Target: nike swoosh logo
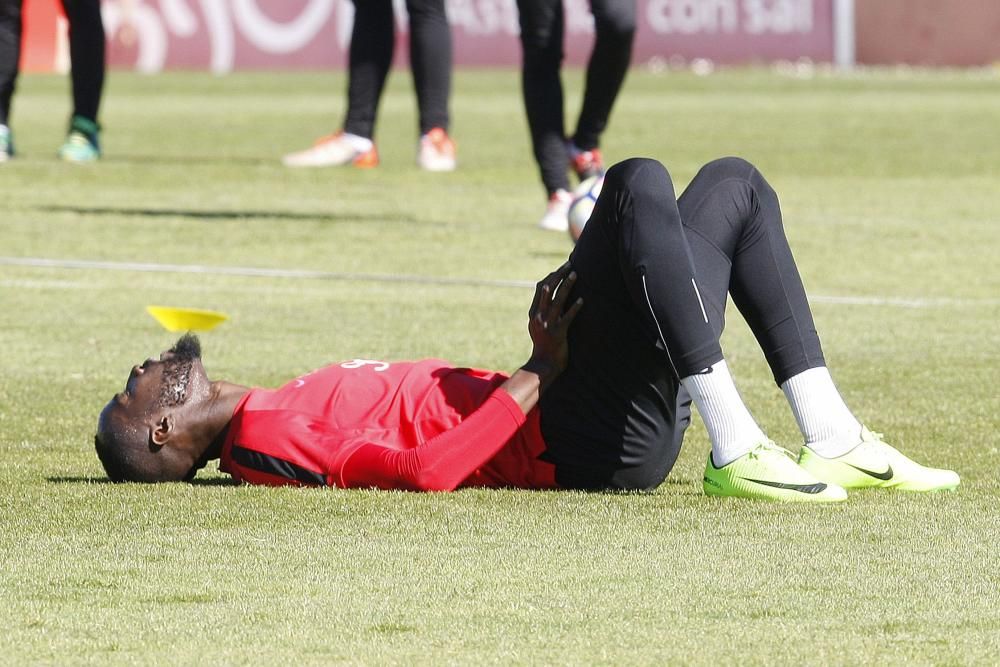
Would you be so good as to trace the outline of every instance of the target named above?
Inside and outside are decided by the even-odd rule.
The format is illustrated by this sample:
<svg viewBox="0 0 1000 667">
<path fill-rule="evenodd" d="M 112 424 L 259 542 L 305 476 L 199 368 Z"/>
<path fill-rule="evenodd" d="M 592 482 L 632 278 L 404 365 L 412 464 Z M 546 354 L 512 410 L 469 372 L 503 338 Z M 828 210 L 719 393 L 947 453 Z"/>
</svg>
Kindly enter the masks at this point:
<svg viewBox="0 0 1000 667">
<path fill-rule="evenodd" d="M 868 470 L 854 465 L 848 464 L 851 467 L 859 471 L 874 478 L 884 481 L 890 480 L 894 474 L 890 465 L 885 472 L 880 473 Z"/>
<path fill-rule="evenodd" d="M 771 487 L 796 491 L 808 494 L 819 494 L 827 488 L 827 484 L 821 482 L 814 484 L 794 484 L 784 483 L 766 480 L 760 480 L 749 478 L 743 478 L 744 480 L 755 483 Z"/>
</svg>

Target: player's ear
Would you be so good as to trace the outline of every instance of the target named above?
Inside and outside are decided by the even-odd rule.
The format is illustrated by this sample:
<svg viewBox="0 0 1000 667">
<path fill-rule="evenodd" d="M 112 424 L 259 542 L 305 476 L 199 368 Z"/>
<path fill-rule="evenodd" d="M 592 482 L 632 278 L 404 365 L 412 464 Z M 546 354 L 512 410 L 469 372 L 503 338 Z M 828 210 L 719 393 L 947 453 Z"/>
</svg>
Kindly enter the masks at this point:
<svg viewBox="0 0 1000 667">
<path fill-rule="evenodd" d="M 154 444 L 161 447 L 167 443 L 174 430 L 175 424 L 173 415 L 169 412 L 160 416 L 153 425 L 153 429 L 151 435 L 151 439 Z"/>
</svg>

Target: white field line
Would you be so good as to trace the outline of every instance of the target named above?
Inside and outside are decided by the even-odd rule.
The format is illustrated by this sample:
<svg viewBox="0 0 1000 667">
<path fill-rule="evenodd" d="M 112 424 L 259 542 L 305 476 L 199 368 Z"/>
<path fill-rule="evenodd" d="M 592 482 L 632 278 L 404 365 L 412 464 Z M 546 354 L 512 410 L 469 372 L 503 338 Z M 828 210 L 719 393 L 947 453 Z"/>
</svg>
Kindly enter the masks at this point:
<svg viewBox="0 0 1000 667">
<path fill-rule="evenodd" d="M 303 279 L 444 285 L 506 287 L 535 287 L 535 281 L 476 279 L 472 278 L 458 278 L 401 274 L 373 274 L 342 272 L 332 272 L 301 269 L 274 269 L 264 268 L 121 262 L 35 258 L 0 257 L 0 265 L 47 268 L 99 270 L 127 272 L 174 273 Z"/>
<path fill-rule="evenodd" d="M 34 268 L 73 269 L 108 271 L 207 275 L 365 282 L 508 288 L 533 288 L 537 282 L 525 280 L 499 280 L 416 275 L 339 272 L 333 272 L 299 269 L 278 269 L 246 267 L 97 261 L 41 258 L 0 257 L 0 266 L 14 266 Z M 979 307 L 1000 305 L 1000 299 L 916 298 L 881 296 L 853 296 L 809 295 L 809 302 L 842 305 L 886 306 L 922 309 L 952 307 Z M 27 289 L 67 289 L 96 290 L 122 287 L 118 285 L 101 285 L 87 281 L 0 279 L 0 286 Z M 283 292 L 287 290 L 278 288 L 264 291 Z"/>
</svg>

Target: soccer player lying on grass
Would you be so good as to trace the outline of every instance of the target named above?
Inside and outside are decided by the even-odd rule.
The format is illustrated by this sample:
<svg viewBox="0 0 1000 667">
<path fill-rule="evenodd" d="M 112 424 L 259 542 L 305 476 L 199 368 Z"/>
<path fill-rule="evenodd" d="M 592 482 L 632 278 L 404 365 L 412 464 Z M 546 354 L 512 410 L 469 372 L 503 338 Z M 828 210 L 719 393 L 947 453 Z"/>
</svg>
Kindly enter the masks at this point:
<svg viewBox="0 0 1000 667">
<path fill-rule="evenodd" d="M 101 411 L 95 445 L 110 479 L 150 482 L 190 479 L 210 459 L 221 458 L 221 469 L 243 482 L 444 491 L 469 486 L 534 488 L 651 489 L 663 482 L 677 457 L 693 400 L 706 425 L 712 446 L 702 482 L 706 494 L 800 501 L 839 501 L 853 488 L 882 487 L 920 491 L 956 488 L 960 478 L 952 471 L 928 468 L 911 461 L 859 423 L 841 398 L 827 369 L 803 287 L 784 234 L 777 197 L 756 168 L 741 159 L 725 158 L 704 166 L 678 200 L 665 167 L 650 159 L 632 159 L 611 167 L 592 217 L 566 264 L 539 283 L 529 312 L 530 360 L 511 375 L 454 367 L 437 360 L 396 363 L 357 359 L 313 371 L 271 391 L 207 379 L 196 338 L 188 334 L 171 350 L 132 369 L 125 388 Z M 797 460 L 766 437 L 746 408 L 733 383 L 719 343 L 729 293 L 750 326 L 806 440 Z"/>
</svg>

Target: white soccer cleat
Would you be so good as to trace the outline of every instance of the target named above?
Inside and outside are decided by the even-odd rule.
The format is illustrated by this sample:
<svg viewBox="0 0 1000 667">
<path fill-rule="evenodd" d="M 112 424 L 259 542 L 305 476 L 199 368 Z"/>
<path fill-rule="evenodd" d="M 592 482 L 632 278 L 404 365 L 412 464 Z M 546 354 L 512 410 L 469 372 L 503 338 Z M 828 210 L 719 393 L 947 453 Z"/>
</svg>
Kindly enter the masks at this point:
<svg viewBox="0 0 1000 667">
<path fill-rule="evenodd" d="M 377 149 L 371 140 L 341 131 L 319 139 L 313 146 L 308 149 L 286 155 L 282 161 L 285 166 L 292 167 L 321 167 L 351 165 L 358 168 L 372 168 L 379 164 Z"/>
<path fill-rule="evenodd" d="M 417 156 L 417 163 L 420 168 L 433 172 L 443 172 L 454 171 L 457 165 L 456 152 L 456 145 L 443 128 L 434 128 L 420 138 Z"/>
<path fill-rule="evenodd" d="M 559 189 L 550 196 L 545 214 L 539 223 L 539 228 L 547 230 L 566 233 L 569 229 L 568 213 L 572 202 L 572 197 L 571 193 L 563 189 Z"/>
</svg>

